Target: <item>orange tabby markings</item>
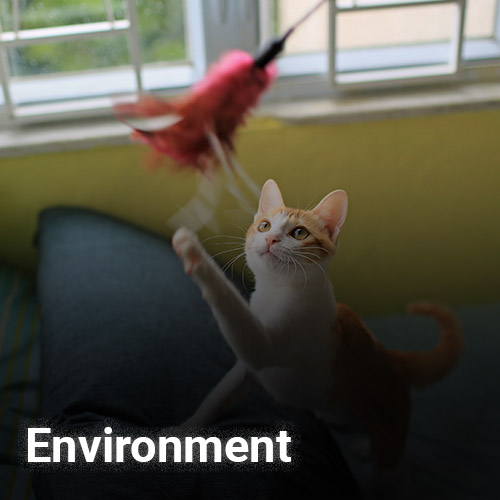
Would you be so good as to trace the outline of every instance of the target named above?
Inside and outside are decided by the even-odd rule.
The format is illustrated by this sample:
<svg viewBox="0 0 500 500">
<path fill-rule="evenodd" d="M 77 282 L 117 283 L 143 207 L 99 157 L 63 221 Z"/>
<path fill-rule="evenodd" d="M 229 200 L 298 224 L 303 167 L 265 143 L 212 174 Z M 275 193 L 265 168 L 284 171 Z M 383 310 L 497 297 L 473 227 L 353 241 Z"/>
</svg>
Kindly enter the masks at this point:
<svg viewBox="0 0 500 500">
<path fill-rule="evenodd" d="M 423 388 L 438 381 L 448 373 L 457 361 L 462 350 L 461 328 L 451 311 L 444 306 L 430 303 L 416 303 L 410 306 L 410 312 L 428 315 L 436 319 L 441 329 L 441 337 L 435 349 L 421 353 L 410 353 L 386 350 L 376 339 L 357 315 L 345 305 L 336 303 L 332 285 L 327 278 L 326 271 L 337 250 L 339 235 L 347 216 L 347 194 L 341 190 L 331 192 L 311 211 L 285 207 L 279 188 L 274 181 L 268 180 L 263 187 L 257 212 L 247 234 L 245 249 L 248 266 L 255 275 L 256 287 L 248 305 L 203 249 L 195 235 L 183 228 L 177 231 L 173 239 L 174 248 L 201 289 L 219 325 L 221 333 L 238 358 L 238 362 L 205 399 L 189 421 L 193 425 L 204 425 L 216 418 L 235 398 L 250 378 L 257 382 L 278 402 L 289 406 L 311 410 L 328 423 L 334 423 L 342 409 L 370 435 L 376 464 L 385 469 L 395 466 L 403 451 L 409 424 L 411 387 Z"/>
<path fill-rule="evenodd" d="M 375 461 L 379 466 L 386 467 L 394 465 L 402 454 L 408 429 L 410 410 L 410 388 L 427 386 L 437 382 L 445 376 L 455 364 L 462 350 L 462 336 L 460 326 L 450 310 L 440 304 L 412 305 L 412 310 L 417 313 L 429 315 L 436 318 L 441 328 L 441 341 L 434 350 L 418 353 L 412 353 L 386 350 L 376 339 L 359 317 L 345 305 L 337 303 L 338 319 L 334 334 L 340 337 L 340 345 L 331 367 L 332 372 L 331 401 L 341 405 L 352 415 L 371 436 Z"/>
</svg>

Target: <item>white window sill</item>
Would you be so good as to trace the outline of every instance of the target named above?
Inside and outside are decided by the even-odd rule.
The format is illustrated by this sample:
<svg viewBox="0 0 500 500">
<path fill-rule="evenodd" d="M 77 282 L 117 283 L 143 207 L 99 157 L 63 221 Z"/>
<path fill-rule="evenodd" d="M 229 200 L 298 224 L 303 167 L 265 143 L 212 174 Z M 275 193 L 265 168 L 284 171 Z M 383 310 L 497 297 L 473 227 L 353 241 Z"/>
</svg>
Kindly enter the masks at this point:
<svg viewBox="0 0 500 500">
<path fill-rule="evenodd" d="M 294 124 L 317 123 L 337 123 L 354 121 L 373 120 L 431 114 L 500 108 L 500 82 L 437 86 L 430 89 L 407 89 L 396 92 L 392 91 L 384 91 L 346 95 L 335 99 L 313 99 L 302 101 L 298 100 L 291 102 L 275 103 L 263 108 L 260 113 L 264 113 L 284 122 Z"/>
<path fill-rule="evenodd" d="M 375 120 L 418 115 L 500 108 L 500 82 L 479 83 L 439 86 L 428 89 L 408 89 L 396 92 L 383 91 L 359 94 L 353 94 L 335 98 L 320 98 L 274 102 L 265 102 L 256 114 L 260 117 L 269 117 L 291 124 L 337 123 L 368 120 Z M 129 143 L 129 129 L 118 121 L 109 119 L 92 119 L 69 123 L 40 124 L 0 130 L 0 157 L 8 157 L 50 152 L 84 149 L 97 146 L 124 145 Z"/>
</svg>

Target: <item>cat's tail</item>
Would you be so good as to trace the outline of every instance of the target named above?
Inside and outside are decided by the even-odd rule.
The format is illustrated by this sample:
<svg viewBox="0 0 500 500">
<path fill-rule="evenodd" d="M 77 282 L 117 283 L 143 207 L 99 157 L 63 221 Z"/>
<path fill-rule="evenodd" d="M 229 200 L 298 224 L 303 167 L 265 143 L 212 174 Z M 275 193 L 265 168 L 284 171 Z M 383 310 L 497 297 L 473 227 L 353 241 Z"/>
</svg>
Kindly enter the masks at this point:
<svg viewBox="0 0 500 500">
<path fill-rule="evenodd" d="M 402 363 L 404 371 L 411 385 L 417 389 L 423 389 L 441 380 L 456 364 L 463 350 L 463 335 L 461 326 L 453 312 L 447 307 L 440 304 L 427 302 L 417 302 L 409 304 L 408 308 L 411 313 L 431 316 L 437 321 L 441 334 L 437 345 L 431 350 L 420 352 L 402 352 L 398 351 L 393 353 Z"/>
</svg>

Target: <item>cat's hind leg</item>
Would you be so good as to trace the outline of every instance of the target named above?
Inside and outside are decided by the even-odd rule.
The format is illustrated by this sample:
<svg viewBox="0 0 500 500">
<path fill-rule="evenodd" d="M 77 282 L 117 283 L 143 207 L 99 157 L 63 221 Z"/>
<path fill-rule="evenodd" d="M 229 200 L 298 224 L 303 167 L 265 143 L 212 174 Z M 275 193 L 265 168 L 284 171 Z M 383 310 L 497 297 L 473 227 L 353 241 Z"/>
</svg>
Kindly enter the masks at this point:
<svg viewBox="0 0 500 500">
<path fill-rule="evenodd" d="M 224 376 L 219 382 L 208 394 L 204 399 L 193 415 L 182 424 L 183 427 L 201 427 L 209 425 L 225 412 L 240 398 L 252 381 L 252 376 L 243 362 L 238 361 Z"/>
<path fill-rule="evenodd" d="M 408 415 L 402 414 L 403 418 L 393 420 L 390 425 L 380 428 L 372 434 L 372 440 L 374 459 L 374 480 L 373 485 L 372 498 L 377 499 L 392 500 L 411 499 L 411 483 L 408 465 L 404 454 L 406 439 L 408 428 Z M 409 411 L 409 404 L 407 408 Z"/>
<path fill-rule="evenodd" d="M 373 470 L 373 482 L 371 491 L 369 495 L 370 500 L 414 500 L 413 490 L 411 482 L 410 471 L 406 457 L 403 453 L 391 467 L 381 467 L 374 463 Z"/>
</svg>

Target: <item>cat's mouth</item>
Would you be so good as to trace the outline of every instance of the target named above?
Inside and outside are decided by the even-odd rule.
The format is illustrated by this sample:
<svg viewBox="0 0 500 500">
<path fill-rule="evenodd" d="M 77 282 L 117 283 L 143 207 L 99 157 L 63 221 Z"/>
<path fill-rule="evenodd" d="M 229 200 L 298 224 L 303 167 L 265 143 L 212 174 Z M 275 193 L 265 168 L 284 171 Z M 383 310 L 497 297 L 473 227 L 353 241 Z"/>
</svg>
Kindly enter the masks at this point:
<svg viewBox="0 0 500 500">
<path fill-rule="evenodd" d="M 279 261 L 283 260 L 281 256 L 278 254 L 272 251 L 272 247 L 268 249 L 266 249 L 261 253 L 261 257 L 264 258 L 270 259 L 274 261 Z"/>
</svg>

